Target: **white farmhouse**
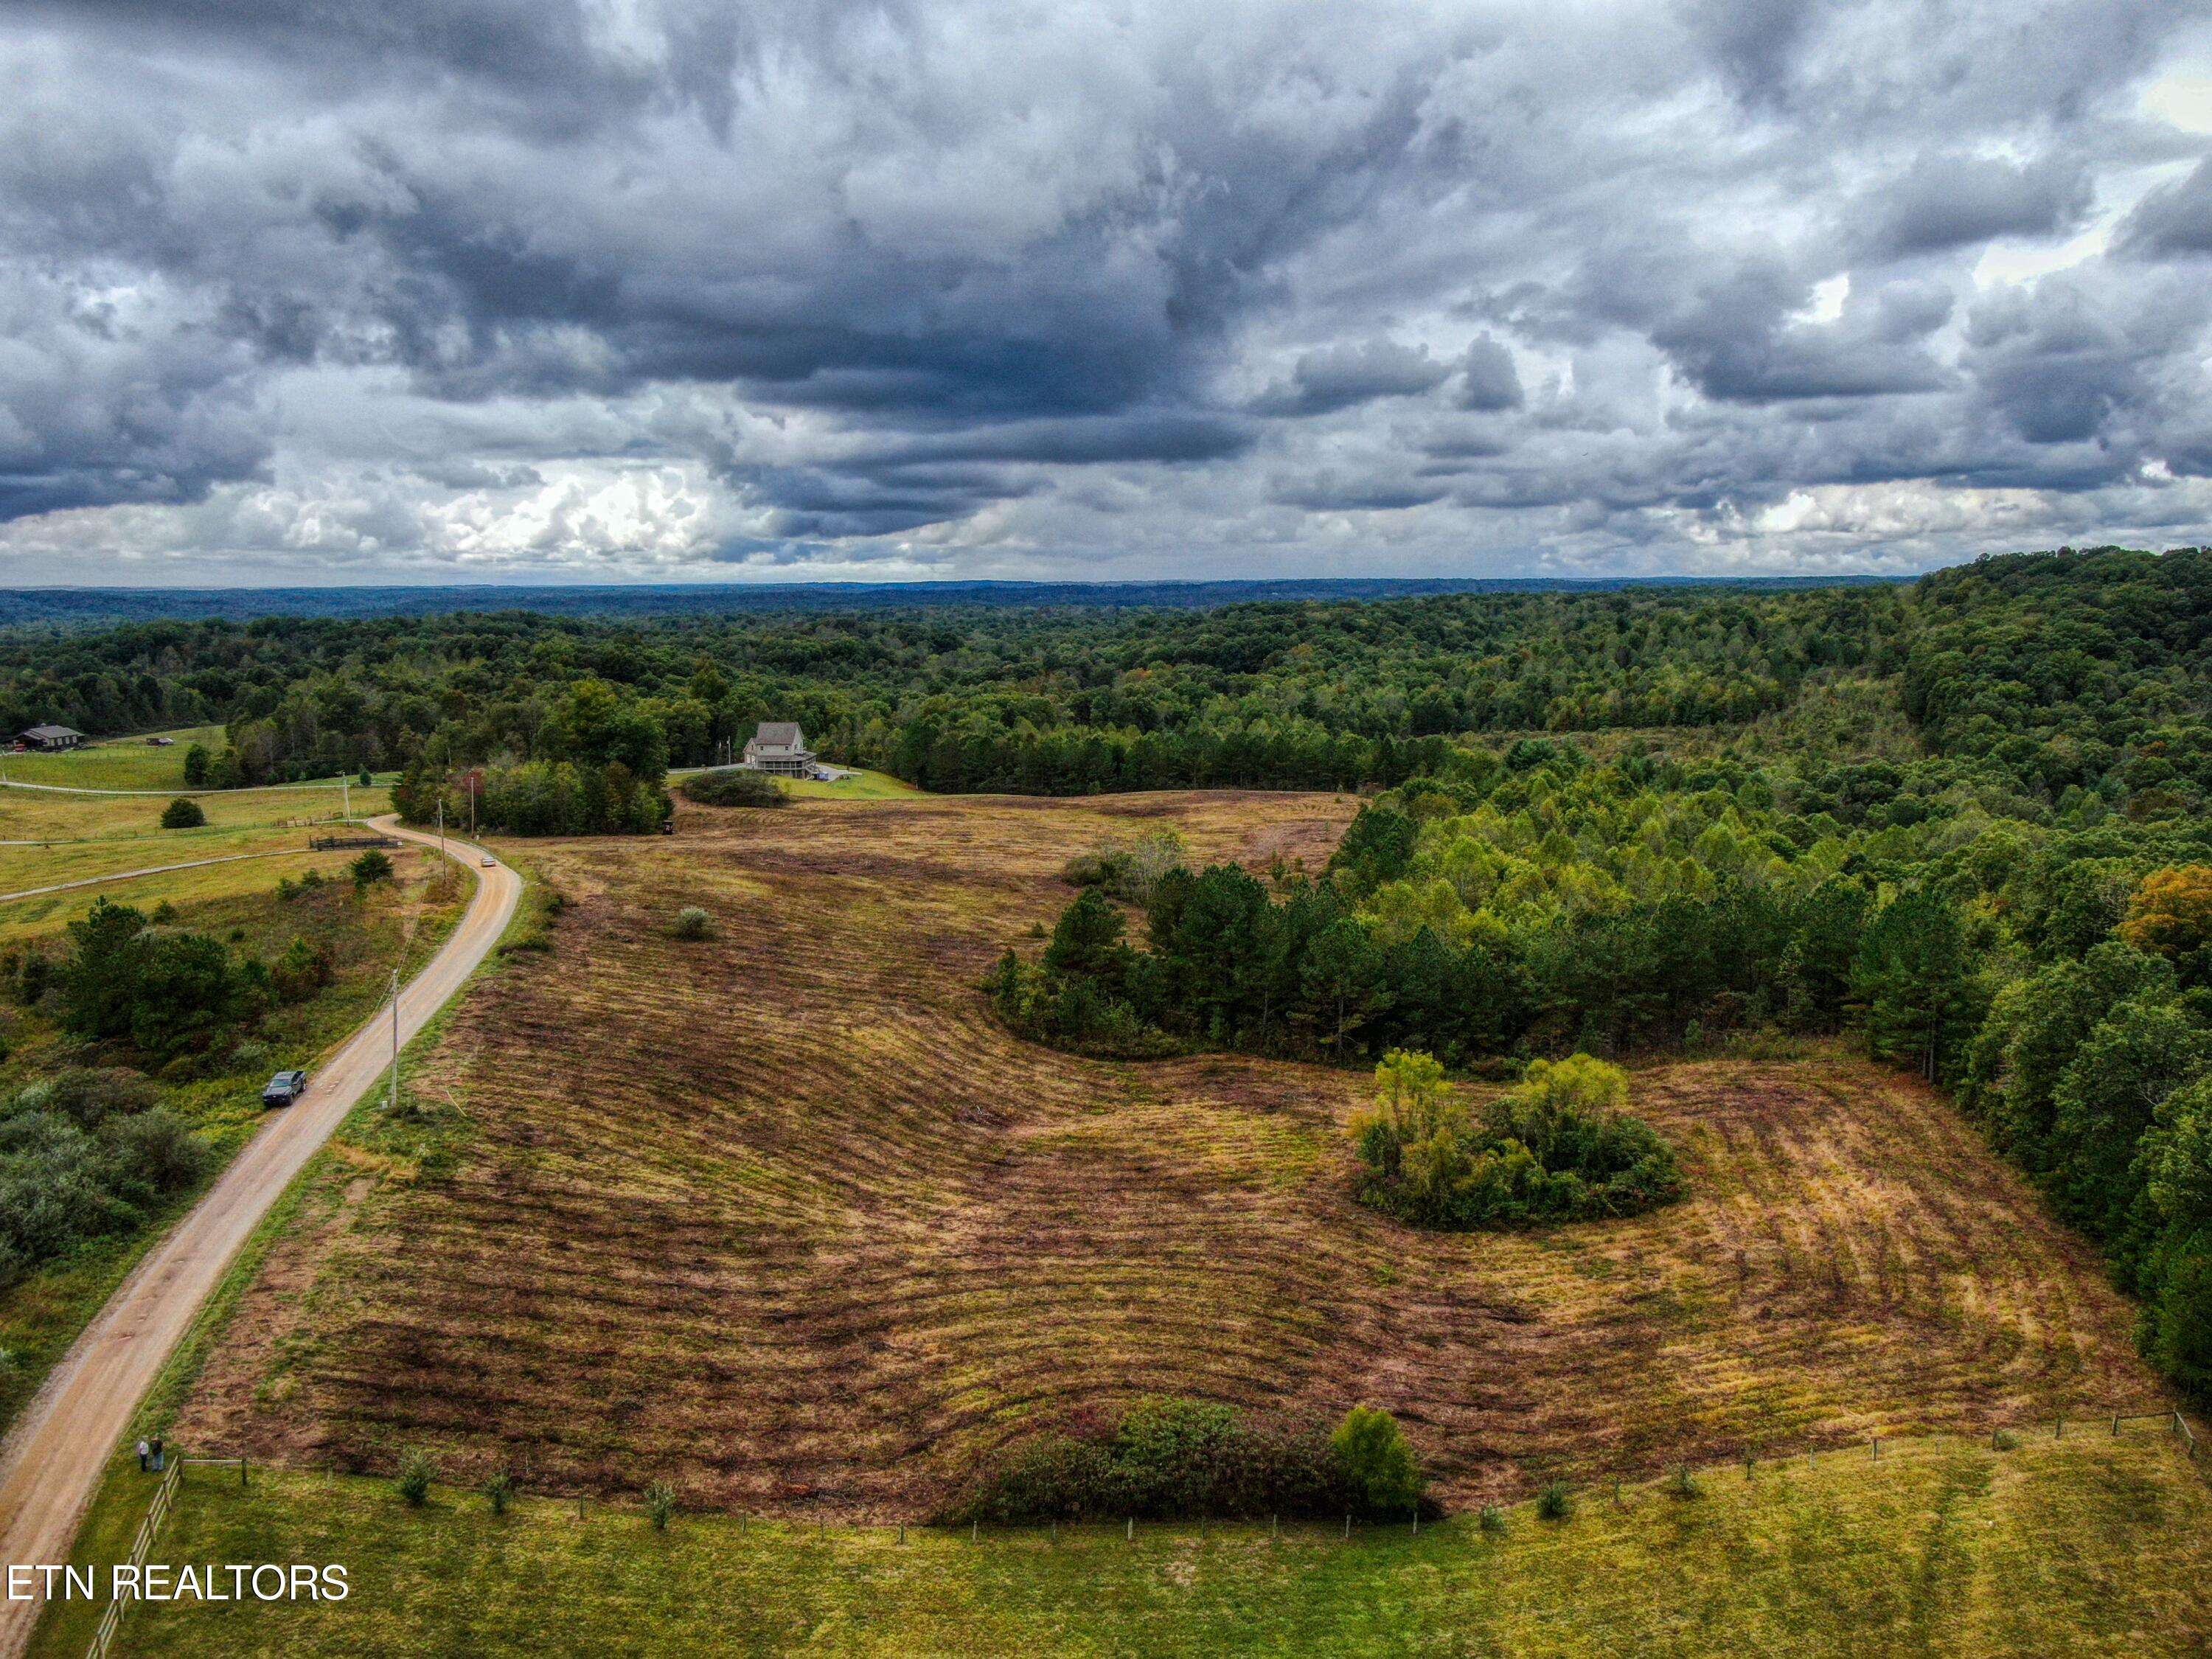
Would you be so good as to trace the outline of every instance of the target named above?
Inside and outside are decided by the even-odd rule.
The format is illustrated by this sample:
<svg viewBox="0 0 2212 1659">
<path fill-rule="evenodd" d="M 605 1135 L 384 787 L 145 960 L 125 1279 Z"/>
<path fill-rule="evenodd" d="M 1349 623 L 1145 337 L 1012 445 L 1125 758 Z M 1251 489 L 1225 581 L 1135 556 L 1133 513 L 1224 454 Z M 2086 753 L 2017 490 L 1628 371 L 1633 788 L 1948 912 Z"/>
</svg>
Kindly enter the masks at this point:
<svg viewBox="0 0 2212 1659">
<path fill-rule="evenodd" d="M 799 723 L 763 721 L 744 749 L 744 765 L 757 770 L 781 775 L 811 776 L 816 769 L 815 755 L 805 747 Z"/>
</svg>

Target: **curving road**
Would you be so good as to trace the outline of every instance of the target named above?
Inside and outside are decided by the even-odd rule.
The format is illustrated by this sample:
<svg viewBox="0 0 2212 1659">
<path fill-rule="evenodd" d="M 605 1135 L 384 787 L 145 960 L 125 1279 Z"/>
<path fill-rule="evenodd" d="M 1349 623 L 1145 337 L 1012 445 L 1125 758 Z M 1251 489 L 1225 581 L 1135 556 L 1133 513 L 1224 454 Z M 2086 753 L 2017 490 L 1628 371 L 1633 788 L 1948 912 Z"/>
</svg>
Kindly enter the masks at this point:
<svg viewBox="0 0 2212 1659">
<path fill-rule="evenodd" d="M 391 1053 L 389 1004 L 325 1061 L 300 1103 L 275 1114 L 233 1161 L 201 1201 L 145 1255 L 54 1369 L 0 1448 L 0 1563 L 62 1563 L 114 1447 L 170 1354 L 234 1255 L 272 1205 L 359 1101 L 379 1084 Z M 451 937 L 400 993 L 401 1041 L 411 1039 L 488 956 L 514 913 L 523 883 L 505 864 L 481 868 L 482 849 L 449 837 L 451 854 L 477 872 L 479 888 Z M 27 1644 L 41 1604 L 0 1599 L 0 1656 L 20 1654 Z M 380 830 L 434 847 L 436 840 L 379 819 Z"/>
</svg>

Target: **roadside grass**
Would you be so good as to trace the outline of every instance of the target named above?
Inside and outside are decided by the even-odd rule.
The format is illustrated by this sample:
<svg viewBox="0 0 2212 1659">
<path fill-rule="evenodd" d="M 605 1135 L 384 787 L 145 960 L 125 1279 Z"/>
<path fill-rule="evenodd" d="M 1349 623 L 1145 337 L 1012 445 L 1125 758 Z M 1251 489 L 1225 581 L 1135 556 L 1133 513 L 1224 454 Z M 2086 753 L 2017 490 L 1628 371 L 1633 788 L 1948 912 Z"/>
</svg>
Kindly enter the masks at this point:
<svg viewBox="0 0 2212 1659">
<path fill-rule="evenodd" d="M 204 746 L 211 757 L 228 746 L 224 726 L 216 725 L 131 736 L 99 738 L 77 750 L 54 753 L 30 752 L 5 756 L 7 777 L 18 781 L 87 788 L 146 789 L 182 788 L 186 750 L 195 742 Z M 146 740 L 155 735 L 173 738 L 173 746 L 154 746 Z"/>
<path fill-rule="evenodd" d="M 682 1513 L 656 1533 L 634 1493 L 617 1503 L 576 1504 L 523 1494 L 501 1516 L 476 1492 L 437 1486 L 423 1508 L 410 1508 L 388 1480 L 254 1467 L 244 1488 L 230 1468 L 191 1468 L 153 1559 L 172 1563 L 343 1563 L 350 1592 L 342 1603 L 138 1604 L 125 1617 L 123 1647 L 136 1656 L 399 1653 L 1276 1654 L 1679 1656 L 1756 1653 L 1906 1659 L 2199 1653 L 2212 1610 L 2212 1508 L 2203 1478 L 2166 1434 L 2031 1438 L 2012 1451 L 1944 1437 L 1893 1443 L 1878 1465 L 1853 1452 L 1702 1477 L 1694 1502 L 1657 1483 L 1585 1494 L 1568 1521 L 1545 1522 L 1528 1502 L 1503 1510 L 1501 1531 L 1462 1516 L 1419 1530 L 1240 1524 L 984 1532 L 846 1528 Z M 107 1563 L 121 1554 L 153 1485 L 125 1458 L 111 1473 L 74 1559 Z M 101 1609 L 80 1602 L 50 1613 L 31 1650 L 43 1659 L 76 1659 Z"/>
<path fill-rule="evenodd" d="M 950 1498 L 980 1457 L 1066 1418 L 1163 1392 L 1330 1421 L 1362 1401 L 1396 1413 L 1455 1509 L 1525 1495 L 1549 1479 L 1660 1478 L 1677 1466 L 1940 1431 L 1964 1431 L 2166 1403 L 2132 1347 L 2130 1312 L 2094 1259 L 1935 1091 L 1842 1054 L 1653 1064 L 1636 1074 L 1637 1107 L 1680 1147 L 1692 1187 L 1685 1202 L 1640 1218 L 1511 1235 L 1444 1236 L 1402 1228 L 1357 1203 L 1346 1123 L 1369 1087 L 1359 1073 L 1218 1054 L 1133 1066 L 1085 1060 L 1018 1042 L 995 1022 L 978 987 L 998 954 L 1065 906 L 1066 858 L 1103 840 L 1172 825 L 1200 858 L 1321 860 L 1356 805 L 1347 798 L 1213 792 L 1066 801 L 933 797 L 763 813 L 680 808 L 677 836 L 532 842 L 529 855 L 566 904 L 457 1015 L 416 1085 L 453 1107 L 427 1156 L 364 1140 L 362 1198 L 275 1247 L 252 1300 L 181 1407 L 177 1431 L 193 1443 L 384 1474 L 420 1448 L 459 1484 L 509 1468 L 535 1491 L 606 1496 L 665 1479 L 685 1508 L 911 1521 Z M 677 945 L 669 927 L 686 905 L 708 910 L 713 937 Z"/>
<path fill-rule="evenodd" d="M 434 855 L 410 847 L 395 853 L 396 881 L 358 900 L 343 879 L 284 903 L 274 893 L 286 859 L 254 860 L 110 888 L 88 889 L 7 908 L 53 904 L 56 921 L 82 915 L 104 892 L 149 909 L 159 896 L 175 896 L 178 925 L 214 933 L 245 953 L 267 961 L 298 937 L 328 945 L 337 969 L 331 983 L 306 1002 L 271 1011 L 258 1036 L 210 1065 L 163 1079 L 165 1103 L 212 1148 L 209 1183 L 264 1121 L 258 1089 L 279 1066 L 314 1066 L 366 1018 L 384 999 L 392 968 L 408 976 L 432 953 L 459 918 L 471 886 L 465 881 L 434 884 Z M 204 1191 L 205 1183 L 164 1205 L 134 1232 L 96 1239 L 0 1292 L 0 1342 L 17 1360 L 13 1376 L 0 1385 L 0 1428 L 11 1421 L 51 1367 L 147 1249 Z M 35 1013 L 10 1007 L 0 1011 L 13 1050 L 0 1066 L 0 1094 L 8 1094 L 66 1065 L 100 1063 L 101 1056 Z M 230 890 L 196 891 L 191 878 L 229 876 Z"/>
</svg>

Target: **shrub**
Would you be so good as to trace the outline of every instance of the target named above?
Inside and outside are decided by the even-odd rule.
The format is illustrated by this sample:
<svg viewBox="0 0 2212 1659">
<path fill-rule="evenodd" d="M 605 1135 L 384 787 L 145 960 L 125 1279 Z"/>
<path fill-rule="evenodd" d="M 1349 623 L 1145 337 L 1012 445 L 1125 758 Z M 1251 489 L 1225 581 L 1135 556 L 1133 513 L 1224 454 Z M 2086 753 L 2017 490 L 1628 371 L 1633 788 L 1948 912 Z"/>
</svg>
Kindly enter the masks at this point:
<svg viewBox="0 0 2212 1659">
<path fill-rule="evenodd" d="M 2007 1451 L 2017 1449 L 2021 1443 L 2019 1434 L 2010 1430 L 2000 1429 L 1994 1431 L 1992 1437 L 1992 1445 L 1995 1449 Z"/>
<path fill-rule="evenodd" d="M 721 807 L 782 807 L 790 799 L 769 775 L 746 769 L 732 767 L 705 771 L 686 779 L 678 786 L 684 795 L 698 805 Z"/>
<path fill-rule="evenodd" d="M 1331 1444 L 1354 1490 L 1364 1498 L 1367 1509 L 1378 1513 L 1401 1512 L 1418 1504 L 1424 1485 L 1416 1455 L 1394 1417 L 1384 1410 L 1357 1406 L 1349 1412 L 1331 1438 Z"/>
<path fill-rule="evenodd" d="M 686 906 L 678 912 L 673 930 L 675 938 L 685 940 L 702 940 L 710 938 L 714 930 L 707 910 L 696 906 Z"/>
<path fill-rule="evenodd" d="M 667 1484 L 656 1480 L 647 1486 L 643 1495 L 646 1511 L 655 1530 L 665 1530 L 674 1511 L 675 1505 L 674 1494 Z"/>
<path fill-rule="evenodd" d="M 1372 1501 L 1367 1483 L 1355 1480 L 1336 1445 L 1314 1426 L 1251 1421 L 1231 1407 L 1182 1399 L 1149 1399 L 1106 1419 L 1087 1419 L 1016 1446 L 982 1469 L 970 1492 L 944 1513 L 944 1520 L 1023 1523 L 1058 1521 L 1256 1516 L 1270 1514 L 1335 1516 L 1352 1512 L 1400 1517 L 1421 1501 L 1417 1471 L 1411 1491 L 1385 1484 L 1382 1505 Z M 1384 1445 L 1376 1467 L 1391 1473 L 1386 1436 L 1369 1426 L 1355 1437 Z"/>
<path fill-rule="evenodd" d="M 1551 1521 L 1562 1521 L 1570 1517 L 1573 1510 L 1573 1502 L 1570 1487 L 1565 1480 L 1556 1479 L 1547 1483 L 1540 1491 L 1536 1502 L 1536 1512 L 1540 1518 Z"/>
<path fill-rule="evenodd" d="M 482 1490 L 494 1515 L 504 1515 L 510 1504 L 514 1492 L 514 1483 L 511 1475 L 504 1472 L 493 1474 L 483 1485 Z"/>
<path fill-rule="evenodd" d="M 1508 1530 L 1508 1523 L 1504 1512 L 1495 1505 L 1485 1504 L 1479 1510 L 1477 1518 L 1479 1528 L 1483 1534 L 1492 1536 L 1502 1535 Z"/>
<path fill-rule="evenodd" d="M 1113 896 L 1137 905 L 1149 905 L 1159 880 L 1170 871 L 1187 867 L 1188 848 L 1181 836 L 1171 829 L 1151 833 L 1129 844 L 1112 839 L 1071 859 L 1062 870 L 1062 879 L 1077 887 L 1099 887 Z"/>
<path fill-rule="evenodd" d="M 1678 1468 L 1668 1488 L 1671 1495 L 1679 1499 L 1693 1499 L 1702 1495 L 1702 1489 L 1686 1464 Z"/>
<path fill-rule="evenodd" d="M 43 1081 L 33 1084 L 18 1094 L 15 1109 L 57 1113 L 87 1132 L 97 1130 L 108 1120 L 146 1112 L 160 1104 L 161 1091 L 143 1074 L 125 1067 L 67 1067 Z"/>
<path fill-rule="evenodd" d="M 364 890 L 372 884 L 391 880 L 394 873 L 394 866 L 389 856 L 380 848 L 369 848 L 352 861 L 349 867 L 356 891 Z"/>
<path fill-rule="evenodd" d="M 173 799 L 162 811 L 160 821 L 161 828 L 170 830 L 191 829 L 203 827 L 206 824 L 205 814 L 198 803 L 190 798 L 180 797 Z"/>
<path fill-rule="evenodd" d="M 289 1004 L 307 1000 L 328 984 L 333 974 L 333 959 L 329 945 L 295 937 L 270 969 L 271 986 L 280 1000 Z"/>
<path fill-rule="evenodd" d="M 1376 1103 L 1353 1121 L 1352 1132 L 1368 1171 L 1360 1195 L 1370 1205 L 1411 1223 L 1456 1229 L 1632 1214 L 1677 1198 L 1685 1186 L 1673 1152 L 1648 1125 L 1619 1109 L 1627 1097 L 1627 1076 L 1621 1068 L 1580 1053 L 1561 1062 L 1532 1061 L 1520 1085 L 1490 1103 L 1476 1121 L 1445 1080 L 1443 1068 L 1429 1054 L 1393 1049 L 1377 1067 Z"/>
<path fill-rule="evenodd" d="M 395 1485 L 399 1494 L 410 1506 L 420 1507 L 426 1504 L 435 1467 L 426 1452 L 417 1449 L 408 1452 L 403 1459 Z"/>
</svg>

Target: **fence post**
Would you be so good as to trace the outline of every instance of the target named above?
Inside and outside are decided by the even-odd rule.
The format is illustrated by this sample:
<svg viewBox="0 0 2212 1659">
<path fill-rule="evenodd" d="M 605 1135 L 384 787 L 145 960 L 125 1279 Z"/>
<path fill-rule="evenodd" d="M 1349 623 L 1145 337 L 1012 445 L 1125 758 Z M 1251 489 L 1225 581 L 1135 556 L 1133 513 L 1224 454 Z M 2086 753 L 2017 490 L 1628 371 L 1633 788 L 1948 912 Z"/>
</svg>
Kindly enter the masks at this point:
<svg viewBox="0 0 2212 1659">
<path fill-rule="evenodd" d="M 1418 1537 L 1419 1523 L 1419 1514 L 1418 1506 L 1413 1510 L 1412 1522 L 1412 1535 Z"/>
<path fill-rule="evenodd" d="M 1347 1541 L 1351 1534 L 1352 1517 L 1348 1511 L 1345 1517 L 1343 1537 Z"/>
<path fill-rule="evenodd" d="M 1133 1516 L 1127 1518 L 1125 1524 L 1125 1541 L 1133 1542 Z"/>
<path fill-rule="evenodd" d="M 2121 1419 L 2118 1414 L 2115 1413 L 2112 1423 L 2112 1433 L 2114 1437 L 2118 1437 Z"/>
<path fill-rule="evenodd" d="M 1274 1538 L 1279 1536 L 1279 1515 L 1271 1512 L 1271 1539 Z"/>
<path fill-rule="evenodd" d="M 240 1460 L 240 1468 L 241 1489 L 247 1487 L 248 1459 L 242 1455 Z"/>
<path fill-rule="evenodd" d="M 971 1519 L 971 1543 L 979 1542 L 979 1521 Z"/>
<path fill-rule="evenodd" d="M 2055 1432 L 2054 1438 L 2063 1438 L 2063 1433 L 2064 1419 L 2062 1413 L 2057 1416 L 2055 1422 Z"/>
<path fill-rule="evenodd" d="M 1869 1435 L 1870 1455 L 1870 1461 L 1878 1462 L 1879 1458 L 1879 1435 Z"/>
</svg>

